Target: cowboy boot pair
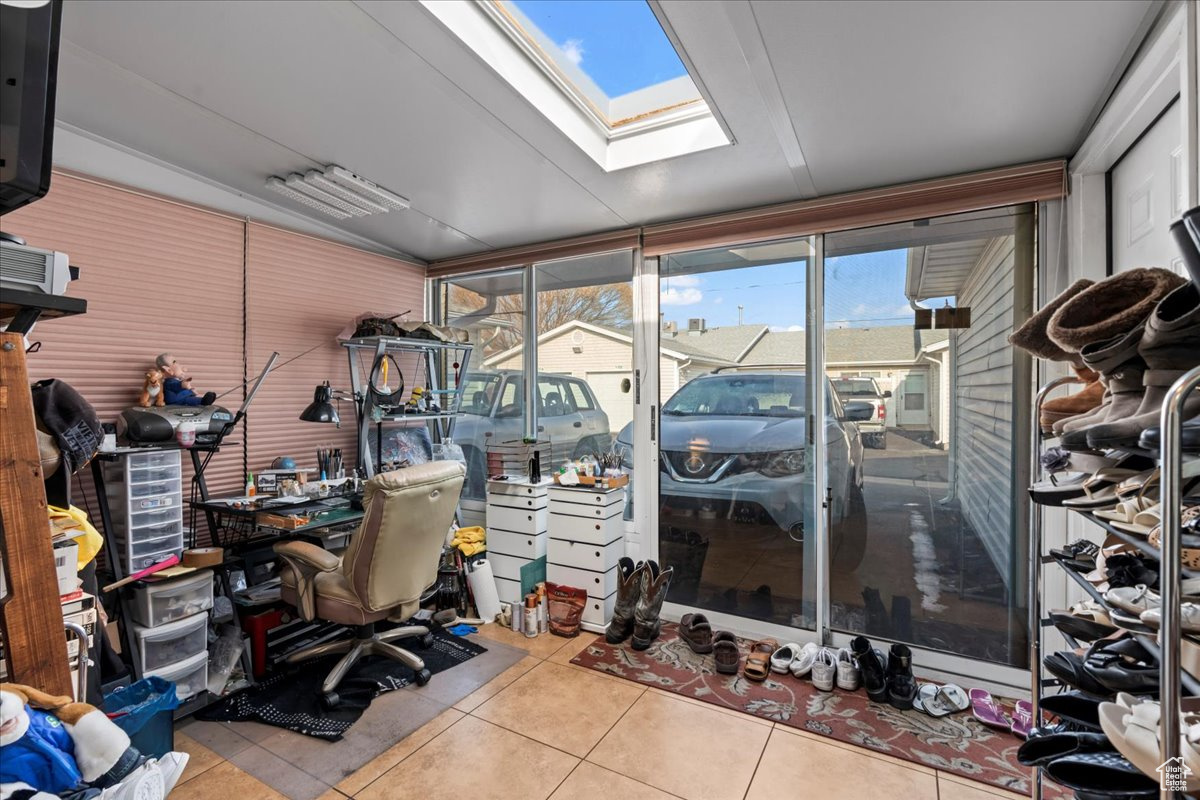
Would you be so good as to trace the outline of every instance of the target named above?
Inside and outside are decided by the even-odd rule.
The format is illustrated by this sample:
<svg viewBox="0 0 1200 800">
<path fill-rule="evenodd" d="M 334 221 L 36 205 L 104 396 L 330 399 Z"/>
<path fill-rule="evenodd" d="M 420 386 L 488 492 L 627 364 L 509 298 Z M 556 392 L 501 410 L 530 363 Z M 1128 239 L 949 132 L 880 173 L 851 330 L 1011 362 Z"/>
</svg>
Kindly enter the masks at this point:
<svg viewBox="0 0 1200 800">
<path fill-rule="evenodd" d="M 624 556 L 618 561 L 617 592 L 613 615 L 606 629 L 606 641 L 612 644 L 619 644 L 632 635 L 632 647 L 637 650 L 646 650 L 661 631 L 660 613 L 674 572 L 672 566 L 662 570 L 656 561 L 639 562 L 635 567 L 633 560 Z"/>
</svg>

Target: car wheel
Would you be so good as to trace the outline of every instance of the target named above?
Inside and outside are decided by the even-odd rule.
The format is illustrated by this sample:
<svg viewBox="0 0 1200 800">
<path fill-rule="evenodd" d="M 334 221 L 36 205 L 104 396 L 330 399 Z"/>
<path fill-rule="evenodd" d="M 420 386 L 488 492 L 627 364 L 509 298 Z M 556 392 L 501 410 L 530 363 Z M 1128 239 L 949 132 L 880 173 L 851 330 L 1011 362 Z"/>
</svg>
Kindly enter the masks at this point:
<svg viewBox="0 0 1200 800">
<path fill-rule="evenodd" d="M 886 434 L 885 432 L 875 434 L 874 439 L 874 449 L 887 450 Z"/>
<path fill-rule="evenodd" d="M 860 487 L 852 485 L 847 489 L 845 513 L 841 521 L 834 526 L 833 537 L 833 555 L 831 561 L 831 569 L 838 572 L 848 573 L 856 570 L 865 556 L 868 534 L 868 518 L 863 492 Z"/>
</svg>

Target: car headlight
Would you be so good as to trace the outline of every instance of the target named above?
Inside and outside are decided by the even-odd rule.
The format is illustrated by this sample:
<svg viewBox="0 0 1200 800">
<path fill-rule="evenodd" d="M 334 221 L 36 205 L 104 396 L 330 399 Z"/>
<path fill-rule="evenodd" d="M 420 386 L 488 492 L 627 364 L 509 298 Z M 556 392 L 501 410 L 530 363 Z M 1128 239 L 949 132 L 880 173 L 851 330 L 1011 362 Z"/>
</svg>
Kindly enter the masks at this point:
<svg viewBox="0 0 1200 800">
<path fill-rule="evenodd" d="M 806 449 L 795 449 L 760 454 L 756 458 L 755 470 L 767 477 L 781 477 L 803 473 L 806 469 Z"/>
</svg>

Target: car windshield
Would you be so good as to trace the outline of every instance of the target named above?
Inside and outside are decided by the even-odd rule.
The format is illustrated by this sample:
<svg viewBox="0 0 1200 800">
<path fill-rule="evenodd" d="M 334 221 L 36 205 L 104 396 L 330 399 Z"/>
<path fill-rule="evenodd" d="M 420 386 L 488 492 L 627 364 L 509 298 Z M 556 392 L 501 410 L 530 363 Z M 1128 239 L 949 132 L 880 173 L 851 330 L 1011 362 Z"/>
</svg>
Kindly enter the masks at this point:
<svg viewBox="0 0 1200 800">
<path fill-rule="evenodd" d="M 673 416 L 706 415 L 793 417 L 805 414 L 806 378 L 802 375 L 749 375 L 731 374 L 697 378 L 685 385 L 663 406 L 662 413 Z"/>
<path fill-rule="evenodd" d="M 878 396 L 878 391 L 872 379 L 840 379 L 833 382 L 835 388 L 841 398 L 852 397 L 859 397 L 868 396 L 873 397 Z"/>
<path fill-rule="evenodd" d="M 475 374 L 466 376 L 463 392 L 460 413 L 483 416 L 489 415 L 500 383 L 500 375 L 485 375 Z"/>
</svg>

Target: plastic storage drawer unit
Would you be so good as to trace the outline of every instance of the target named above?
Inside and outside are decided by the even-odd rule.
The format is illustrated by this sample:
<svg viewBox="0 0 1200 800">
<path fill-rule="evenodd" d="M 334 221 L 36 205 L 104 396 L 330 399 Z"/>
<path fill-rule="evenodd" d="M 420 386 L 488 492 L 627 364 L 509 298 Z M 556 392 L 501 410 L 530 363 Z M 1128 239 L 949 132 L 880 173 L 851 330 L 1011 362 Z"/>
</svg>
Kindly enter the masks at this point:
<svg viewBox="0 0 1200 800">
<path fill-rule="evenodd" d="M 144 675 L 188 660 L 207 651 L 207 614 L 202 613 L 156 627 L 132 626 L 140 661 L 140 673 Z"/>
<path fill-rule="evenodd" d="M 207 689 L 208 678 L 207 674 L 208 660 L 208 652 L 204 651 L 189 660 L 147 672 L 145 677 L 154 676 L 160 677 L 175 684 L 177 696 L 181 701 L 189 698 Z"/>
<path fill-rule="evenodd" d="M 203 570 L 193 575 L 176 580 L 144 584 L 135 590 L 135 600 L 129 610 L 135 623 L 147 628 L 158 626 L 211 609 L 213 605 L 213 590 L 212 571 Z"/>
</svg>

